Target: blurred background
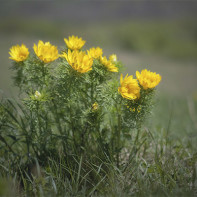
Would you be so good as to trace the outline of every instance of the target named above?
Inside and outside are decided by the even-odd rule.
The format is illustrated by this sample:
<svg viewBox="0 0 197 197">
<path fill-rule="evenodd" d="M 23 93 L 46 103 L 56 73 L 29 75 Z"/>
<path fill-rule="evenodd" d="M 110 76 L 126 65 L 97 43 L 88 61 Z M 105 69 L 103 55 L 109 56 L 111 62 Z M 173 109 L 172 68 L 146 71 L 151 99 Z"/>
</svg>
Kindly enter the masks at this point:
<svg viewBox="0 0 197 197">
<path fill-rule="evenodd" d="M 154 128 L 165 129 L 170 132 L 171 137 L 182 138 L 191 141 L 197 138 L 197 73 L 197 1 L 115 1 L 111 0 L 101 1 L 85 1 L 68 1 L 64 2 L 50 1 L 1 1 L 0 8 L 0 97 L 17 97 L 17 89 L 13 88 L 12 80 L 11 61 L 8 53 L 11 46 L 23 43 L 32 50 L 33 44 L 38 42 L 38 40 L 49 41 L 60 48 L 65 45 L 63 39 L 71 35 L 76 35 L 82 37 L 86 42 L 86 48 L 99 46 L 103 48 L 104 54 L 109 55 L 113 53 L 117 54 L 118 59 L 126 66 L 125 73 L 135 75 L 135 70 L 147 69 L 162 74 L 162 81 L 158 88 L 158 94 L 155 109 L 153 114 L 150 118 L 148 124 Z"/>
</svg>

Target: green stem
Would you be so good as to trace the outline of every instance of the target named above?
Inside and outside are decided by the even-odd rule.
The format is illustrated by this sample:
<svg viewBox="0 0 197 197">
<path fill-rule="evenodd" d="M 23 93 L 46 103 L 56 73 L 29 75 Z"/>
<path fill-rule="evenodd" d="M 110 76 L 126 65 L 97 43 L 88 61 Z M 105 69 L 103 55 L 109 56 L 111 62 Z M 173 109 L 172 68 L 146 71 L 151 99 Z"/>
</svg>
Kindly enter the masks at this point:
<svg viewBox="0 0 197 197">
<path fill-rule="evenodd" d="M 63 133 L 60 121 L 60 117 L 57 110 L 57 106 L 52 98 L 52 102 L 54 107 L 53 113 L 54 111 L 53 115 L 56 122 L 58 126 L 57 125 L 60 134 L 63 135 Z"/>
<path fill-rule="evenodd" d="M 137 132 L 134 144 L 135 147 L 139 139 L 140 129 L 140 127 L 137 127 Z"/>
<path fill-rule="evenodd" d="M 119 167 L 119 163 L 120 151 L 120 139 L 121 135 L 120 137 L 121 129 L 121 117 L 119 112 L 118 114 L 118 122 L 117 137 L 117 145 L 118 149 L 117 152 L 117 167 Z"/>
<path fill-rule="evenodd" d="M 121 142 L 120 144 L 121 140 L 121 130 L 122 128 L 121 123 L 122 125 L 121 120 L 121 103 L 117 103 L 116 105 L 117 115 L 118 123 L 116 132 L 117 146 L 117 152 L 116 157 L 117 163 L 117 167 L 119 167 L 120 161 L 119 162 L 120 156 L 120 152 Z"/>
<path fill-rule="evenodd" d="M 43 67 L 42 71 L 43 77 L 43 81 L 46 86 L 46 69 L 44 64 L 42 65 Z"/>
<path fill-rule="evenodd" d="M 140 123 L 137 127 L 137 132 L 134 143 L 133 147 L 130 153 L 129 159 L 130 161 L 133 157 L 133 154 L 136 154 L 138 151 L 137 145 L 139 140 L 140 130 L 141 130 L 141 126 Z"/>
<path fill-rule="evenodd" d="M 40 104 L 39 106 L 39 101 L 37 101 L 36 106 L 36 114 L 38 123 L 39 131 L 38 135 L 38 139 L 40 139 L 41 150 L 39 151 L 44 150 L 45 150 L 45 139 L 43 139 L 43 135 L 41 134 L 43 134 L 42 130 L 42 126 L 40 118 L 40 112 L 39 114 L 40 106 L 39 108 Z"/>
<path fill-rule="evenodd" d="M 71 101 L 72 95 L 71 88 L 75 87 L 74 86 L 73 81 L 73 79 L 71 75 L 69 81 L 70 81 L 69 88 L 68 90 L 70 98 L 69 101 L 69 114 L 70 122 L 69 120 L 70 123 L 72 135 L 73 141 L 75 148 L 75 150 L 77 146 L 75 134 L 73 122 L 72 106 Z"/>
<path fill-rule="evenodd" d="M 91 104 L 93 104 L 94 100 L 94 84 L 92 80 L 91 85 Z"/>
</svg>

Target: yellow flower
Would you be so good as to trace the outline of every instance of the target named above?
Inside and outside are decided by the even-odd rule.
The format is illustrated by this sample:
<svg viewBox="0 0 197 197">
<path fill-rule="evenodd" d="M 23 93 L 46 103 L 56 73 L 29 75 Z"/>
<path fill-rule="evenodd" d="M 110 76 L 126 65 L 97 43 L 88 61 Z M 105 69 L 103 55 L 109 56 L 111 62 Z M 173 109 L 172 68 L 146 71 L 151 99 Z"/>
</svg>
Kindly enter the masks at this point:
<svg viewBox="0 0 197 197">
<path fill-rule="evenodd" d="M 160 82 L 161 81 L 161 77 L 160 75 L 155 73 L 156 72 L 151 72 L 145 69 L 146 70 L 142 70 L 140 74 L 137 70 L 136 72 L 136 76 L 140 84 L 145 90 L 147 89 L 156 87 Z"/>
<path fill-rule="evenodd" d="M 77 50 L 81 49 L 84 45 L 86 41 L 82 40 L 83 39 L 76 36 L 72 36 L 74 35 L 70 36 L 69 35 L 69 39 L 64 38 L 64 40 L 68 48 L 72 50 Z"/>
<path fill-rule="evenodd" d="M 82 51 L 78 51 L 76 50 L 71 52 L 70 48 L 69 50 L 68 48 L 68 54 L 67 54 L 64 52 L 61 56 L 65 58 L 72 68 L 81 73 L 84 73 L 89 71 L 92 70 L 93 61 L 92 58 L 89 57 L 86 53 Z"/>
<path fill-rule="evenodd" d="M 107 67 L 108 70 L 112 72 L 118 72 L 118 68 L 109 60 L 107 60 L 106 56 L 102 57 L 101 56 L 100 60 L 102 64 L 106 67 Z"/>
<path fill-rule="evenodd" d="M 36 46 L 35 43 L 33 48 L 35 53 L 38 57 L 41 60 L 46 63 L 47 63 L 51 62 L 55 60 L 59 57 L 58 50 L 56 46 L 50 44 L 50 42 L 48 42 L 42 43 L 44 42 L 40 40 Z"/>
<path fill-rule="evenodd" d="M 140 97 L 140 88 L 138 84 L 137 79 L 133 79 L 133 76 L 128 76 L 128 73 L 124 79 L 123 80 L 123 76 L 121 73 L 120 81 L 121 87 L 118 88 L 118 90 L 122 96 L 123 97 L 127 99 L 132 100 L 136 99 Z"/>
<path fill-rule="evenodd" d="M 114 54 L 113 54 L 109 56 L 109 60 L 112 62 L 117 62 L 117 56 Z"/>
<path fill-rule="evenodd" d="M 131 107 L 130 106 L 129 111 L 134 112 L 136 111 L 136 109 Z"/>
<path fill-rule="evenodd" d="M 101 57 L 103 53 L 102 49 L 99 47 L 95 48 L 90 48 L 88 52 L 87 50 L 88 55 L 91 57 L 96 59 Z"/>
<path fill-rule="evenodd" d="M 9 51 L 10 56 L 9 58 L 17 62 L 20 62 L 26 60 L 29 55 L 29 52 L 27 47 L 23 44 L 21 46 L 17 45 L 16 46 L 12 46 L 10 49 L 10 53 Z"/>
<path fill-rule="evenodd" d="M 95 102 L 92 106 L 92 110 L 95 111 L 99 108 L 97 107 L 99 107 L 97 102 Z"/>
<path fill-rule="evenodd" d="M 137 112 L 140 113 L 142 108 L 140 107 L 142 106 L 138 106 L 137 108 Z"/>
</svg>

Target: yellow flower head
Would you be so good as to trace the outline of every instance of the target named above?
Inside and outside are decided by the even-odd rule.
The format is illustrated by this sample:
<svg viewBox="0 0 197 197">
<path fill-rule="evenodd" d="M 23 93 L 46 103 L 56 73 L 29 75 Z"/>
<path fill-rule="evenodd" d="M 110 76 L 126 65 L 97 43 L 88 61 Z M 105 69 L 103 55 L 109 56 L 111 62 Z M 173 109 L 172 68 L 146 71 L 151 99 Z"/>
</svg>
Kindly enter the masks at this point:
<svg viewBox="0 0 197 197">
<path fill-rule="evenodd" d="M 89 57 L 85 52 L 81 51 L 76 51 L 78 50 L 72 51 L 69 49 L 68 48 L 68 53 L 63 53 L 61 56 L 65 58 L 72 68 L 81 73 L 84 73 L 89 71 L 92 70 L 93 61 L 92 58 Z"/>
<path fill-rule="evenodd" d="M 142 70 L 140 74 L 137 70 L 136 72 L 136 76 L 140 84 L 145 90 L 147 89 L 156 87 L 160 82 L 161 80 L 161 76 L 158 74 L 157 74 L 154 72 L 149 71 L 145 69 L 146 70 Z"/>
<path fill-rule="evenodd" d="M 95 102 L 92 106 L 92 110 L 94 111 L 98 110 L 98 106 L 99 107 L 97 102 Z"/>
<path fill-rule="evenodd" d="M 9 58 L 17 62 L 20 62 L 26 60 L 29 55 L 29 52 L 27 47 L 23 44 L 21 46 L 17 45 L 16 46 L 12 46 L 10 49 L 10 53 L 9 51 L 10 56 Z"/>
<path fill-rule="evenodd" d="M 46 63 L 47 63 L 51 62 L 55 60 L 59 57 L 58 50 L 56 46 L 50 44 L 50 42 L 48 42 L 42 43 L 44 42 L 40 40 L 36 46 L 35 43 L 33 48 L 35 53 L 38 57 L 41 60 Z"/>
<path fill-rule="evenodd" d="M 118 90 L 122 96 L 123 97 L 127 99 L 132 100 L 136 99 L 140 97 L 140 87 L 139 87 L 137 79 L 133 79 L 133 76 L 128 76 L 128 73 L 124 79 L 123 80 L 123 76 L 121 73 L 120 81 L 121 87 L 118 88 Z"/>
<path fill-rule="evenodd" d="M 107 60 L 106 56 L 102 57 L 101 56 L 100 60 L 102 64 L 106 67 L 107 67 L 108 70 L 112 72 L 118 72 L 118 68 L 109 60 Z"/>
<path fill-rule="evenodd" d="M 141 106 L 138 106 L 137 108 L 137 112 L 140 113 L 142 109 Z"/>
<path fill-rule="evenodd" d="M 77 50 L 81 49 L 84 45 L 86 41 L 82 40 L 83 39 L 76 36 L 72 36 L 74 35 L 70 36 L 69 35 L 69 39 L 64 38 L 64 40 L 68 48 L 72 50 Z"/>
<path fill-rule="evenodd" d="M 95 48 L 90 48 L 88 52 L 87 50 L 88 55 L 93 58 L 96 59 L 100 58 L 102 56 L 103 52 L 101 48 L 99 47 Z"/>
<path fill-rule="evenodd" d="M 114 54 L 113 54 L 109 56 L 109 60 L 112 62 L 117 62 L 117 56 Z"/>
</svg>

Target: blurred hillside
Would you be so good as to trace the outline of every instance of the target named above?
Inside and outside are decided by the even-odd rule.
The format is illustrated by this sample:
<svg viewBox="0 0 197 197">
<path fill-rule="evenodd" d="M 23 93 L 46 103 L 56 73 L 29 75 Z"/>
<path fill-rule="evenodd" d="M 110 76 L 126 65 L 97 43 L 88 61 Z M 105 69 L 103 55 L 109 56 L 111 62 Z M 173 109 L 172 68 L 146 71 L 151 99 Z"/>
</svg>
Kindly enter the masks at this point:
<svg viewBox="0 0 197 197">
<path fill-rule="evenodd" d="M 195 18 L 197 15 L 196 11 L 197 3 L 196 1 L 165 1 L 152 1 L 148 0 L 138 1 L 92 1 L 87 0 L 77 1 L 66 1 L 59 2 L 51 0 L 45 1 L 15 1 L 12 0 L 8 1 L 1 1 L 0 14 L 1 17 L 24 17 L 49 20 L 64 20 L 66 19 L 71 22 L 88 23 L 94 23 L 100 21 L 112 21 L 132 19 L 165 19 L 169 20 L 177 18 L 181 19 L 190 17 Z"/>
</svg>

